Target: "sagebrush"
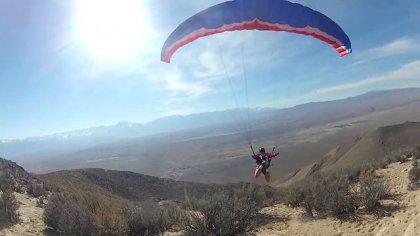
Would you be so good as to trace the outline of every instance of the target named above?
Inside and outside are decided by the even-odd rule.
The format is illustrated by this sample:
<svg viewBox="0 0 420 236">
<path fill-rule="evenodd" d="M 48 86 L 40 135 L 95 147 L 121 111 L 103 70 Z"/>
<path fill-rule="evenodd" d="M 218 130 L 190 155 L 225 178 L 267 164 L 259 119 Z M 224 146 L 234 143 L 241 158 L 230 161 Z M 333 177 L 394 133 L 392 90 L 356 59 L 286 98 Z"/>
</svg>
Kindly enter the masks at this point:
<svg viewBox="0 0 420 236">
<path fill-rule="evenodd" d="M 80 208 L 73 201 L 61 193 L 53 193 L 50 198 L 44 210 L 44 220 L 45 224 L 49 226 L 55 230 L 60 234 L 67 235 L 92 235 L 96 233 L 96 229 L 92 219 L 90 215 L 86 213 L 87 212 Z"/>
<path fill-rule="evenodd" d="M 0 191 L 0 222 L 2 222 L 15 223 L 19 221 L 19 217 L 17 209 L 18 211 L 19 206 L 13 193 L 10 189 L 6 189 L 8 190 Z"/>
<path fill-rule="evenodd" d="M 246 233 L 253 229 L 255 220 L 259 211 L 263 204 L 265 199 L 265 192 L 258 188 L 250 186 L 246 186 L 233 190 L 227 190 L 206 195 L 199 199 L 192 199 L 189 203 L 188 213 L 185 220 L 184 228 L 187 235 L 241 235 Z"/>
<path fill-rule="evenodd" d="M 301 207 L 311 216 L 328 216 L 339 217 L 345 214 L 353 213 L 357 210 L 362 208 L 369 212 L 379 205 L 379 200 L 384 198 L 387 193 L 387 188 L 383 181 L 375 178 L 374 170 L 369 167 L 363 167 L 356 170 L 341 170 L 336 172 L 324 173 L 318 173 L 299 182 L 288 188 L 288 194 L 285 195 L 285 203 L 295 208 Z"/>
<path fill-rule="evenodd" d="M 411 190 L 416 190 L 420 188 L 420 159 L 413 159 L 412 162 L 412 167 L 410 170 L 408 174 L 410 182 L 408 187 L 410 191 Z"/>
</svg>

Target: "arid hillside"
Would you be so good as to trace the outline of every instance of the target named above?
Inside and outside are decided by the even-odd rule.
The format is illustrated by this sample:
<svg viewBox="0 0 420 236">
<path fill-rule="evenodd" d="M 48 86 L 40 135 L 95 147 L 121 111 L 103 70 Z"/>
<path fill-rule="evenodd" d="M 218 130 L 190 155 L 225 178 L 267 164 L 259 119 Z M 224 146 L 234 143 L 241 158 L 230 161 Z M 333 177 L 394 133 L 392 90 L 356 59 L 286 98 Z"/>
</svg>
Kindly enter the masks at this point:
<svg viewBox="0 0 420 236">
<path fill-rule="evenodd" d="M 373 131 L 354 138 L 350 141 L 339 145 L 331 150 L 320 160 L 303 168 L 293 172 L 288 176 L 287 180 L 280 185 L 287 185 L 299 180 L 307 176 L 313 175 L 315 173 L 336 170 L 342 168 L 356 168 L 365 165 L 384 165 L 394 158 L 402 153 L 412 151 L 420 152 L 420 122 L 408 122 L 398 125 L 381 127 Z"/>
<path fill-rule="evenodd" d="M 120 201 L 121 203 L 134 202 L 138 205 L 145 207 L 157 207 L 160 200 L 169 200 L 180 201 L 185 199 L 185 197 L 199 197 L 222 187 L 221 185 L 216 185 L 177 181 L 166 179 L 125 171 L 118 171 L 98 169 L 82 169 L 80 170 L 72 170 L 60 171 L 36 176 L 49 187 L 64 192 L 73 193 L 77 193 L 84 196 L 100 196 L 116 202 Z"/>
<path fill-rule="evenodd" d="M 22 235 L 61 234 L 68 235 L 79 234 L 88 235 L 92 234 L 107 235 L 111 232 L 115 235 L 138 235 L 138 227 L 150 227 L 141 225 L 143 221 L 135 217 L 146 217 L 158 228 L 155 218 L 159 216 L 162 204 L 179 204 L 188 199 L 198 199 L 208 194 L 232 189 L 239 185 L 220 185 L 183 182 L 160 178 L 124 171 L 117 171 L 98 169 L 68 170 L 42 175 L 32 175 L 28 173 L 21 167 L 9 161 L 0 158 L 0 168 L 2 176 L 0 196 L 0 204 L 1 214 L 6 209 L 5 217 L 0 214 L 0 235 Z M 13 206 L 13 214 L 8 212 L 9 206 Z M 7 198 L 12 200 L 5 200 L 5 191 L 7 191 Z M 13 216 L 13 221 L 8 219 L 9 215 Z"/>
<path fill-rule="evenodd" d="M 11 162 L 1 159 L 1 173 L 7 173 L 8 178 L 13 175 L 13 190 L 19 219 L 13 223 L 2 224 L 0 235 L 35 235 L 59 233 L 81 234 L 85 233 L 129 235 L 141 235 L 146 232 L 151 235 L 209 235 L 215 232 L 239 234 L 272 235 L 416 235 L 420 226 L 420 155 L 418 134 L 420 130 L 420 123 L 407 123 L 399 125 L 382 127 L 335 148 L 325 155 L 324 159 L 295 173 L 288 181 L 289 186 L 283 183 L 276 189 L 268 188 L 252 188 L 253 184 L 237 185 L 221 185 L 174 181 L 125 171 L 117 171 L 97 169 L 66 170 L 33 177 L 22 168 Z M 37 185 L 41 190 L 35 190 Z M 299 187 L 301 192 L 295 192 Z"/>
<path fill-rule="evenodd" d="M 41 206 L 43 197 L 36 198 L 38 185 L 33 177 L 21 167 L 15 163 L 0 157 L 0 235 L 39 235 L 43 234 L 46 228 L 42 216 L 43 210 Z"/>
<path fill-rule="evenodd" d="M 386 169 L 379 169 L 375 171 L 376 179 L 385 182 L 389 192 L 386 199 L 380 200 L 380 205 L 376 206 L 372 213 L 367 213 L 363 211 L 338 218 L 329 216 L 323 217 L 315 215 L 310 217 L 301 207 L 293 208 L 289 205 L 283 203 L 279 203 L 262 208 L 259 212 L 254 224 L 253 230 L 248 233 L 265 236 L 272 235 L 396 235 L 403 235 L 407 236 L 416 235 L 420 227 L 420 190 L 414 190 L 410 191 L 408 188 L 410 182 L 409 173 L 411 173 L 413 158 L 408 158 L 403 163 L 399 162 L 389 164 Z M 4 227 L 0 230 L 0 235 L 10 236 L 15 235 L 54 235 L 54 231 L 44 224 L 44 216 L 45 206 L 40 206 L 38 202 L 38 198 L 22 193 L 15 193 L 16 199 L 19 205 L 18 213 L 20 219 L 18 223 Z M 174 227 L 162 235 L 184 235 L 185 231 L 177 227 Z M 100 171 L 97 175 L 101 175 L 105 172 Z M 70 183 L 75 180 L 69 180 Z M 84 181 L 87 179 L 79 179 Z"/>
</svg>

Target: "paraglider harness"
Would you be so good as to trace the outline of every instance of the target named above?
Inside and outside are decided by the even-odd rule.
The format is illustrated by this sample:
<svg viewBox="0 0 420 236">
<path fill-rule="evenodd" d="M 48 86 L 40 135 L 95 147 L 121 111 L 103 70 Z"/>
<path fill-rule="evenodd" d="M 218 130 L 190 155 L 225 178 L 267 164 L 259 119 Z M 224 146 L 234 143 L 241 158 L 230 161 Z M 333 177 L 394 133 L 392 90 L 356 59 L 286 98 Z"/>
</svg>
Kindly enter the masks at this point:
<svg viewBox="0 0 420 236">
<path fill-rule="evenodd" d="M 265 175 L 267 171 L 271 164 L 271 159 L 273 158 L 268 157 L 268 156 L 265 152 L 265 155 L 256 155 L 253 149 L 252 145 L 250 145 L 253 153 L 252 158 L 257 161 L 256 162 L 258 166 L 257 168 L 261 168 L 259 167 L 262 166 L 262 168 L 261 172 Z M 273 146 L 272 153 L 274 153 L 275 149 Z"/>
</svg>

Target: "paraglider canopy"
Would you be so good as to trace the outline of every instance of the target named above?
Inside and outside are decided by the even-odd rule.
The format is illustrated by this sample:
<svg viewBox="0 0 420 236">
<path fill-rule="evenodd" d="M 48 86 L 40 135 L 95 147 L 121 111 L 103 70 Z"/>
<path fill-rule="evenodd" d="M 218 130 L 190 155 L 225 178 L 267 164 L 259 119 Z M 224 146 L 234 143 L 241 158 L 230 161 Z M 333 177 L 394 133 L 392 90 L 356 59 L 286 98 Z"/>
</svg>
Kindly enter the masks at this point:
<svg viewBox="0 0 420 236">
<path fill-rule="evenodd" d="M 170 35 L 167 39 L 161 51 L 161 60 L 169 63 L 173 54 L 181 47 L 199 38 L 227 31 L 250 30 L 275 31 L 282 31 L 311 36 L 327 43 L 336 49 L 340 56 L 347 56 L 351 51 L 351 44 L 349 38 L 337 23 L 321 13 L 299 4 L 281 0 L 234 0 L 215 5 L 200 12 L 181 23 Z"/>
</svg>

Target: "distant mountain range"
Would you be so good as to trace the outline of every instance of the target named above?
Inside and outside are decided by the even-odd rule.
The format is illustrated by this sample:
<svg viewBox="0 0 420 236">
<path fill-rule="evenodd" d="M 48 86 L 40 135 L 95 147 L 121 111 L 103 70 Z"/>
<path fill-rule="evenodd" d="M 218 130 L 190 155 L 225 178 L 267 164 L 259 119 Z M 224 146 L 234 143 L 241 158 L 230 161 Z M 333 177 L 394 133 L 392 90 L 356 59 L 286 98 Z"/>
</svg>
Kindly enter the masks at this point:
<svg viewBox="0 0 420 236">
<path fill-rule="evenodd" d="M 358 116 L 373 112 L 385 110 L 420 100 L 420 88 L 411 88 L 386 91 L 373 91 L 359 96 L 333 101 L 310 103 L 284 109 L 265 108 L 261 109 L 237 109 L 186 115 L 168 116 L 146 123 L 121 122 L 113 126 L 101 126 L 38 137 L 33 137 L 20 140 L 0 140 L 0 154 L 9 157 L 46 152 L 57 152 L 81 149 L 128 139 L 151 136 L 162 135 L 182 131 L 189 131 L 182 134 L 176 134 L 177 138 L 188 139 L 204 136 L 215 136 L 224 134 L 241 132 L 246 133 L 250 127 L 253 130 L 267 130 L 263 134 L 289 131 Z M 250 119 L 248 124 L 248 111 Z"/>
</svg>

